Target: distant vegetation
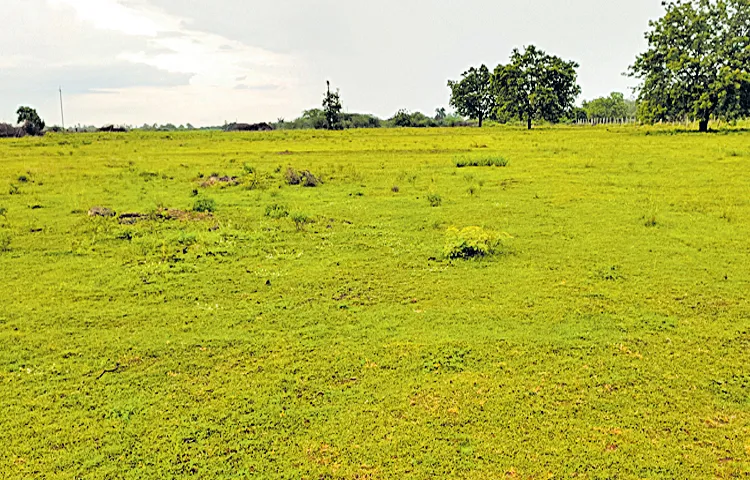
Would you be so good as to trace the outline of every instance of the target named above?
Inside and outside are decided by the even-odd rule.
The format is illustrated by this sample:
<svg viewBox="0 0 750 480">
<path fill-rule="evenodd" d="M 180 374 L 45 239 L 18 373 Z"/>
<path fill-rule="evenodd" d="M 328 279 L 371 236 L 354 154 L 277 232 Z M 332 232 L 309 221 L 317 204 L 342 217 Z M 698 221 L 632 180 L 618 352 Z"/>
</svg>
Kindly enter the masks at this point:
<svg viewBox="0 0 750 480">
<path fill-rule="evenodd" d="M 618 92 L 613 92 L 607 97 L 602 97 L 589 101 L 583 101 L 582 111 L 584 119 L 602 119 L 606 118 L 611 119 L 635 118 L 637 113 L 637 108 L 635 100 L 629 99 L 625 99 L 623 94 Z"/>
</svg>

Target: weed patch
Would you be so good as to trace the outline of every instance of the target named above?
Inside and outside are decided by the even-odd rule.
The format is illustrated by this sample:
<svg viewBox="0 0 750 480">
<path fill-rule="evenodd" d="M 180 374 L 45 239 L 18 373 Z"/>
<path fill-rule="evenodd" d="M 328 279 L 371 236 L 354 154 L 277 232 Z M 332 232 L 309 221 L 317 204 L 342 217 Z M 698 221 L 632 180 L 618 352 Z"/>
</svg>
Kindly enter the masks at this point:
<svg viewBox="0 0 750 480">
<path fill-rule="evenodd" d="M 449 259 L 465 259 L 488 256 L 497 253 L 502 245 L 502 238 L 508 236 L 494 232 L 483 229 L 485 228 L 473 226 L 462 229 L 452 228 L 448 229 L 446 237 L 446 241 L 444 249 L 444 256 Z"/>
<path fill-rule="evenodd" d="M 289 215 L 297 231 L 301 231 L 304 230 L 305 226 L 314 222 L 311 217 L 305 213 L 300 212 L 296 212 Z"/>
<path fill-rule="evenodd" d="M 509 165 L 509 161 L 505 158 L 500 156 L 476 157 L 461 156 L 454 159 L 455 164 L 457 168 L 476 167 L 506 167 Z"/>
<path fill-rule="evenodd" d="M 193 207 L 193 211 L 201 213 L 212 213 L 216 211 L 216 203 L 214 199 L 208 198 L 202 198 L 195 201 Z"/>
<path fill-rule="evenodd" d="M 6 252 L 10 251 L 10 247 L 12 239 L 11 233 L 7 231 L 0 231 L 0 252 Z"/>
<path fill-rule="evenodd" d="M 288 208 L 284 205 L 278 204 L 271 204 L 266 207 L 265 212 L 265 216 L 274 219 L 278 219 L 285 218 L 289 216 L 289 212 Z"/>
</svg>

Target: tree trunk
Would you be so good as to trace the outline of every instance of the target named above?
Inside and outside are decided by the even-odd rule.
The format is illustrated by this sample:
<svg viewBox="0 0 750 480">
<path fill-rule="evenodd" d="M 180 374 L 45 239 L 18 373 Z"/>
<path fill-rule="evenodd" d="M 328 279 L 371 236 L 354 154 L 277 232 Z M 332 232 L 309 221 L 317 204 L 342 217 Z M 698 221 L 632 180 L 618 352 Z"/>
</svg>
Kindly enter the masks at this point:
<svg viewBox="0 0 750 480">
<path fill-rule="evenodd" d="M 707 117 L 702 119 L 701 119 L 699 123 L 699 132 L 708 132 L 709 118 Z"/>
<path fill-rule="evenodd" d="M 478 124 L 479 128 L 482 128 L 483 124 L 483 115 L 480 113 L 478 117 Z"/>
<path fill-rule="evenodd" d="M 527 129 L 530 130 L 532 129 L 532 118 L 530 114 L 527 118 Z"/>
</svg>

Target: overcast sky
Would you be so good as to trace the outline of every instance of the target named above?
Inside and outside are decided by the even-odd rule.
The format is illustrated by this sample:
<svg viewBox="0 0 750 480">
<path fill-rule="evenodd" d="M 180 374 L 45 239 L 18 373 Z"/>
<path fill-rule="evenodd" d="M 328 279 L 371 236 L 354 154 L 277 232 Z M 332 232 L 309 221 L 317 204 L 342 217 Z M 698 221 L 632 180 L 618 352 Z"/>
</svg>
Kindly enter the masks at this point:
<svg viewBox="0 0 750 480">
<path fill-rule="evenodd" d="M 662 14 L 661 0 L 137 0 L 3 0 L 0 27 L 0 120 L 11 121 L 18 105 L 32 105 L 49 124 L 60 124 L 58 85 L 64 89 L 66 124 L 124 124 L 163 123 L 209 125 L 238 120 L 249 122 L 296 118 L 303 109 L 319 107 L 327 78 L 340 89 L 345 110 L 390 117 L 399 107 L 429 113 L 449 102 L 448 79 L 457 79 L 466 68 L 484 63 L 491 67 L 506 62 L 513 48 L 533 44 L 553 54 L 578 62 L 583 98 L 592 98 L 620 90 L 628 96 L 634 80 L 621 75 L 645 47 L 643 36 L 650 20 Z"/>
</svg>

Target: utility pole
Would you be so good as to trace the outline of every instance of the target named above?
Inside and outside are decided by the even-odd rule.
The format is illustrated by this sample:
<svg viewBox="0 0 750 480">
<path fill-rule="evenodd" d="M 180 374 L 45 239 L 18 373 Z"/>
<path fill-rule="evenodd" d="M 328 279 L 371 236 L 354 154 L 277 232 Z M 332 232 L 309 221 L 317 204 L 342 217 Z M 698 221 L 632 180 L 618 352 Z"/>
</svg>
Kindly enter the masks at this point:
<svg viewBox="0 0 750 480">
<path fill-rule="evenodd" d="M 60 86 L 59 88 L 60 102 L 61 116 L 62 128 L 63 134 L 65 131 L 65 125 L 64 114 L 63 101 L 62 90 Z"/>
</svg>

